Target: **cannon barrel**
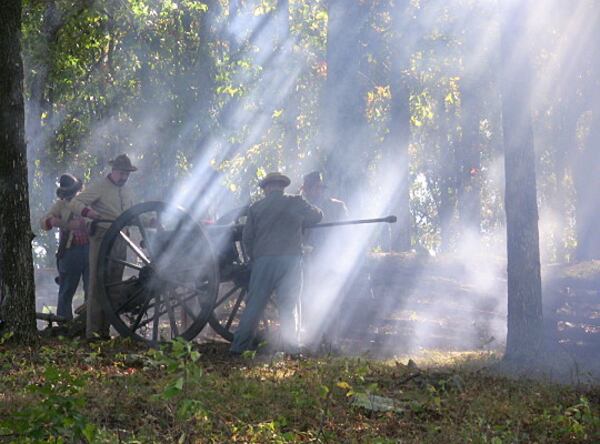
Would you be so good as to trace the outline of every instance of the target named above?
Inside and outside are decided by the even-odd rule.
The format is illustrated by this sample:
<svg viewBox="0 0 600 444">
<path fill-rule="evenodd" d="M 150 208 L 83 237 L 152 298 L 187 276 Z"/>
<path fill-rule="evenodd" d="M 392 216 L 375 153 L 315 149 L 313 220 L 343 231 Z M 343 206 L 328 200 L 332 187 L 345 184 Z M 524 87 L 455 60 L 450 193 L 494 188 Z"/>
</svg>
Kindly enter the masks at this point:
<svg viewBox="0 0 600 444">
<path fill-rule="evenodd" d="M 326 228 L 339 226 L 354 225 L 362 224 L 381 223 L 394 223 L 398 220 L 396 216 L 391 215 L 386 217 L 380 218 L 369 219 L 355 220 L 342 221 L 321 223 L 313 225 L 307 226 L 304 228 L 309 229 Z"/>
<path fill-rule="evenodd" d="M 397 216 L 391 215 L 386 217 L 370 219 L 352 220 L 321 223 L 305 226 L 304 229 L 310 229 L 327 228 L 339 226 L 379 223 L 393 223 L 397 222 Z M 244 224 L 229 224 L 227 225 L 213 225 L 208 227 L 209 231 L 230 230 L 242 232 Z"/>
<path fill-rule="evenodd" d="M 332 227 L 376 223 L 397 223 L 397 216 L 391 215 L 386 217 L 380 218 L 365 219 L 341 221 L 321 223 L 305 226 L 304 229 L 309 229 L 328 228 Z M 209 225 L 210 232 L 221 229 L 235 230 L 240 230 L 243 228 L 243 224 L 230 224 L 222 226 L 216 225 Z M 114 222 L 111 220 L 93 220 L 92 225 L 93 229 L 97 223 L 109 223 Z"/>
</svg>

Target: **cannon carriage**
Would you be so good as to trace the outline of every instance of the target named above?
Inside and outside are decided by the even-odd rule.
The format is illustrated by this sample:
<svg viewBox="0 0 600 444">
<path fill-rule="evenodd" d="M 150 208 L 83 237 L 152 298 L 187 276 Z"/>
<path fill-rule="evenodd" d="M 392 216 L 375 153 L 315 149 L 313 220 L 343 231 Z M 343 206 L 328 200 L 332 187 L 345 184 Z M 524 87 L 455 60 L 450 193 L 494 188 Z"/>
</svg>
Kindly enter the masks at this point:
<svg viewBox="0 0 600 444">
<path fill-rule="evenodd" d="M 179 337 L 192 341 L 209 323 L 216 334 L 229 341 L 233 340 L 233 334 L 245 305 L 250 274 L 248 263 L 241 241 L 243 208 L 228 213 L 213 224 L 198 223 L 185 211 L 162 202 L 147 202 L 133 206 L 113 222 L 100 221 L 96 229 L 106 230 L 99 254 L 97 277 L 101 291 L 99 297 L 108 320 L 121 336 L 128 337 L 154 344 Z M 122 276 L 114 281 L 114 276 Z"/>
<path fill-rule="evenodd" d="M 97 276 L 100 292 L 98 296 L 108 320 L 120 335 L 155 344 L 179 337 L 192 341 L 209 323 L 214 332 L 227 341 L 231 341 L 245 306 L 250 276 L 249 264 L 241 240 L 245 208 L 230 212 L 213 224 L 199 223 L 183 209 L 159 201 L 137 204 L 112 221 L 100 221 L 96 229 L 105 230 L 99 253 Z M 259 328 L 269 330 L 276 329 L 275 304 L 269 304 Z M 380 222 L 395 222 L 394 216 L 382 219 L 345 222 L 341 224 Z M 337 225 L 331 223 L 318 226 Z"/>
</svg>

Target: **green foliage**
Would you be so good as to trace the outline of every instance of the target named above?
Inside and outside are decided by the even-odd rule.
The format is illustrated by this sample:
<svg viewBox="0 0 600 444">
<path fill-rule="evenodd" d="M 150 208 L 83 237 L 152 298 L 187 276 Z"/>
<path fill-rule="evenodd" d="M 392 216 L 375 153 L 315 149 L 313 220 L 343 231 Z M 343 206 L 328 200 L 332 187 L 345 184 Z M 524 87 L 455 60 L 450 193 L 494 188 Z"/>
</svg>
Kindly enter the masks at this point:
<svg viewBox="0 0 600 444">
<path fill-rule="evenodd" d="M 581 396 L 578 403 L 564 409 L 558 406 L 548 412 L 543 413 L 544 419 L 556 423 L 559 427 L 557 436 L 568 436 L 572 439 L 583 440 L 587 440 L 595 437 L 600 437 L 600 416 L 591 409 L 589 400 L 585 396 Z"/>
<path fill-rule="evenodd" d="M 147 353 L 147 364 L 152 367 L 158 367 L 165 370 L 169 378 L 165 386 L 160 394 L 156 395 L 157 399 L 162 399 L 168 401 L 178 401 L 177 415 L 181 418 L 187 418 L 201 413 L 205 410 L 203 404 L 200 400 L 194 399 L 189 399 L 190 393 L 190 386 L 197 384 L 203 375 L 203 369 L 196 363 L 200 357 L 200 353 L 193 349 L 193 344 L 181 338 L 176 338 L 169 343 L 162 346 L 160 350 L 152 349 Z"/>
<path fill-rule="evenodd" d="M 242 357 L 246 359 L 254 359 L 256 356 L 257 351 L 255 350 L 247 350 L 242 353 Z"/>
<path fill-rule="evenodd" d="M 0 345 L 2 345 L 9 341 L 14 335 L 14 333 L 12 332 L 4 332 L 0 337 Z"/>
<path fill-rule="evenodd" d="M 97 432 L 97 428 L 86 416 L 83 412 L 86 402 L 83 392 L 86 382 L 86 378 L 73 376 L 69 371 L 50 365 L 45 368 L 41 381 L 29 384 L 26 388 L 32 396 L 28 405 L 23 409 L 0 421 L 1 434 L 16 436 L 18 442 L 46 442 L 67 443 L 79 441 L 93 442 Z"/>
<path fill-rule="evenodd" d="M 134 0 L 102 2 L 25 0 L 23 18 L 23 47 L 30 155 L 32 220 L 38 220 L 54 197 L 53 183 L 65 169 L 88 180 L 97 177 L 113 155 L 125 150 L 139 158 L 146 174 L 134 175 L 131 180 L 142 201 L 167 196 L 179 179 L 188 178 L 200 167 L 221 172 L 219 187 L 234 207 L 258 196 L 257 180 L 262 170 L 283 170 L 294 178 L 327 164 L 331 147 L 323 146 L 323 95 L 327 77 L 328 3 L 324 0 L 290 0 L 289 15 L 279 10 L 276 0 L 240 1 L 239 20 L 229 29 L 228 1 L 171 1 Z M 493 3 L 471 0 L 399 2 L 376 0 L 361 3 L 369 12 L 361 37 L 360 91 L 364 94 L 365 143 L 355 155 L 363 164 L 367 193 L 378 197 L 385 152 L 396 142 L 389 139 L 393 101 L 391 83 L 399 77 L 409 90 L 411 208 L 415 241 L 430 251 L 453 245 L 458 229 L 461 170 L 458 149 L 474 141 L 480 149 L 481 165 L 477 165 L 475 183 L 481 187 L 481 231 L 491 239 L 504 223 L 498 159 L 502 136 L 494 40 L 498 37 L 498 15 Z M 583 77 L 562 82 L 566 86 L 551 94 L 541 94 L 535 111 L 540 173 L 539 185 L 541 206 L 563 216 L 541 227 L 549 241 L 548 258 L 567 258 L 574 247 L 574 177 L 565 167 L 564 152 L 582 144 L 589 121 L 574 118 L 577 135 L 568 149 L 562 137 L 566 110 L 574 116 L 583 115 Z M 542 80 L 548 66 L 559 62 L 568 26 L 564 13 L 544 12 L 547 24 L 533 43 L 537 80 Z M 54 235 L 42 233 L 34 241 L 38 266 L 53 266 Z M 291 82 L 273 98 L 273 71 Z M 469 77 L 474 52 L 482 59 L 476 80 Z M 464 118 L 472 113 L 480 127 L 469 134 Z M 409 50 L 403 66 L 395 67 L 400 47 Z M 463 100 L 469 90 L 477 90 L 477 104 Z M 284 62 L 274 66 L 282 48 L 290 49 Z M 250 38 L 261 23 L 268 23 L 258 34 Z M 555 201 L 557 195 L 567 196 L 564 204 Z M 569 10 L 563 6 L 545 11 Z M 453 222 L 441 229 L 447 218 Z"/>
<path fill-rule="evenodd" d="M 185 341 L 177 340 L 160 350 L 142 351 L 138 345 L 118 340 L 93 351 L 64 340 L 47 343 L 42 353 L 4 345 L 0 357 L 0 394 L 1 439 L 19 442 L 92 442 L 96 443 L 183 442 L 382 442 L 437 442 L 442 435 L 447 442 L 597 442 L 600 416 L 597 387 L 584 393 L 569 387 L 500 378 L 488 374 L 483 368 L 491 363 L 486 354 L 463 365 L 445 355 L 438 355 L 428 368 L 419 360 L 419 369 L 397 362 L 379 362 L 362 359 L 313 358 L 309 359 L 274 359 L 258 356 L 252 360 L 231 360 L 211 345 L 200 351 Z"/>
</svg>

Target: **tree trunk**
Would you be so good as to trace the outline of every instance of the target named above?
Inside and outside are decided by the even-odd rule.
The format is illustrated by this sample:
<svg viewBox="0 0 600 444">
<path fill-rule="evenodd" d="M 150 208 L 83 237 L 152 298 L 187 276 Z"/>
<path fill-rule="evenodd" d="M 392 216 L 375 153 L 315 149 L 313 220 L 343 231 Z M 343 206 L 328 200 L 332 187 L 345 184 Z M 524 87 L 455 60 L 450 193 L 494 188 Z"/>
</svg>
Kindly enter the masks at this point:
<svg viewBox="0 0 600 444">
<path fill-rule="evenodd" d="M 537 201 L 534 145 L 530 106 L 531 86 L 530 57 L 522 45 L 527 41 L 526 28 L 528 5 L 506 6 L 501 38 L 502 64 L 501 90 L 502 96 L 502 120 L 504 136 L 505 162 L 505 202 L 507 222 L 508 296 L 508 332 L 505 358 L 510 361 L 522 362 L 534 359 L 540 351 L 542 343 L 542 302 Z"/>
<path fill-rule="evenodd" d="M 29 216 L 27 158 L 24 131 L 23 74 L 20 50 L 20 31 L 22 4 L 20 0 L 14 0 L 6 3 L 0 11 L 0 98 L 0 136 L 2 151 L 0 158 L 0 240 L 3 269 L 0 272 L 3 278 L 3 296 L 2 315 L 7 329 L 14 334 L 16 340 L 22 342 L 31 342 L 36 335 L 35 308 L 35 295 L 31 243 L 33 235 L 31 230 Z"/>
<path fill-rule="evenodd" d="M 361 36 L 368 17 L 369 5 L 358 0 L 330 0 L 328 7 L 327 68 L 327 79 L 325 89 L 323 121 L 324 129 L 322 140 L 325 150 L 328 154 L 326 166 L 327 180 L 335 195 L 346 201 L 353 199 L 360 177 L 365 176 L 364 164 L 361 160 L 361 154 L 366 152 L 365 146 L 368 129 L 364 113 L 366 92 L 360 73 L 362 58 Z"/>
<path fill-rule="evenodd" d="M 404 73 L 408 70 L 413 40 L 411 23 L 411 18 L 408 14 L 409 0 L 396 0 L 393 11 L 393 21 L 396 31 L 400 33 L 394 40 L 391 65 L 392 66 L 390 83 L 391 95 L 390 124 L 389 134 L 384 147 L 385 166 L 394 166 L 393 173 L 397 178 L 397 183 L 394 199 L 390 206 L 390 212 L 398 217 L 398 222 L 391 227 L 391 250 L 396 251 L 409 251 L 411 246 L 412 219 L 410 209 L 410 182 L 409 165 L 410 161 L 408 148 L 410 140 L 411 129 L 410 124 L 411 115 L 410 110 L 410 86 Z"/>
</svg>

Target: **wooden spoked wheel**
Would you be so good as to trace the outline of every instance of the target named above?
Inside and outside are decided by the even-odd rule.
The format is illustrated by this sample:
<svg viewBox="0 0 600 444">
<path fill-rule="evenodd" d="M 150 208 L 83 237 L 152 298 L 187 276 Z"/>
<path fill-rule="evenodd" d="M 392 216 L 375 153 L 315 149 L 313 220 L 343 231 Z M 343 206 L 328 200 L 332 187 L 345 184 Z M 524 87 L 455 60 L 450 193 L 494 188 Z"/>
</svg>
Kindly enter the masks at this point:
<svg viewBox="0 0 600 444">
<path fill-rule="evenodd" d="M 147 202 L 132 207 L 113 222 L 103 236 L 98 259 L 97 276 L 100 292 L 99 297 L 108 320 L 121 335 L 155 344 L 178 337 L 191 340 L 201 331 L 208 321 L 214 308 L 219 287 L 219 276 L 218 261 L 209 238 L 203 227 L 193 221 L 185 211 L 162 202 Z M 103 230 L 101 223 L 97 230 Z"/>
<path fill-rule="evenodd" d="M 246 307 L 248 295 L 249 271 L 247 270 L 237 270 L 235 279 L 222 281 L 219 288 L 219 294 L 212 314 L 209 320 L 210 325 L 214 331 L 227 341 L 233 341 L 233 335 L 238 327 L 242 315 Z M 277 308 L 271 300 L 266 307 L 258 327 L 257 336 L 262 339 L 269 340 L 275 335 L 278 330 L 278 317 Z"/>
</svg>

